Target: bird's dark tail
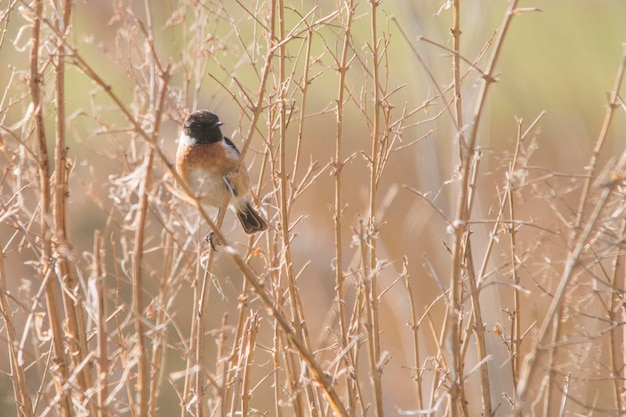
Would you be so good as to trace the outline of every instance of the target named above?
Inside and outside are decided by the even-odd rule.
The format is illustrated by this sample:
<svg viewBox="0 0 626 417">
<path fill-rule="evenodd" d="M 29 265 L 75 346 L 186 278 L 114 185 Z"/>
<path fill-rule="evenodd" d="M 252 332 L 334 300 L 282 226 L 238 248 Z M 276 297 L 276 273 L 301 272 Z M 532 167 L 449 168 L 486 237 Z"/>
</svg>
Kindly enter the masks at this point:
<svg viewBox="0 0 626 417">
<path fill-rule="evenodd" d="M 237 208 L 236 213 L 241 223 L 244 230 L 247 234 L 253 234 L 267 229 L 268 226 L 266 221 L 257 212 L 252 206 L 250 202 L 246 200 L 245 204 L 242 204 Z"/>
</svg>

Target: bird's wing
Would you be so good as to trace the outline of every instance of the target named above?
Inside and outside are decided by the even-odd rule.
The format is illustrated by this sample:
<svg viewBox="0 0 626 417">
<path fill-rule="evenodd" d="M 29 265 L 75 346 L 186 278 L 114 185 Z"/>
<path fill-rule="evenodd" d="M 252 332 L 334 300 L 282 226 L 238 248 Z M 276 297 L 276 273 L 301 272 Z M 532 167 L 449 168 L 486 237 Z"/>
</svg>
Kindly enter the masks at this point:
<svg viewBox="0 0 626 417">
<path fill-rule="evenodd" d="M 229 138 L 225 137 L 224 136 L 224 141 L 229 148 L 233 148 L 232 149 L 239 157 L 240 153 L 236 146 Z"/>
</svg>

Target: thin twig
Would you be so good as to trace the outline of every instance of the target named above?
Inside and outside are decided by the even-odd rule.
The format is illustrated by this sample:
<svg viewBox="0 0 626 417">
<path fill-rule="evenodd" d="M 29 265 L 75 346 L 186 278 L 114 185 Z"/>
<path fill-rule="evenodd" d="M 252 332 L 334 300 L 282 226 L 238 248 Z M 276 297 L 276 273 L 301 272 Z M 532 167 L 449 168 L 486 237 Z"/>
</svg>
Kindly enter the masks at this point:
<svg viewBox="0 0 626 417">
<path fill-rule="evenodd" d="M 335 179 L 334 205 L 333 209 L 335 256 L 335 285 L 339 332 L 341 347 L 345 349 L 348 345 L 348 331 L 346 323 L 344 280 L 342 219 L 343 209 L 342 172 L 345 164 L 343 152 L 344 126 L 344 111 L 346 83 L 346 76 L 348 72 L 349 58 L 348 54 L 350 49 L 352 24 L 354 13 L 354 1 L 349 1 L 340 10 L 340 17 L 342 18 L 343 40 L 341 55 L 338 61 L 338 71 L 339 77 L 337 91 L 338 95 L 336 103 L 336 126 L 335 155 L 333 163 L 333 172 Z M 349 372 L 345 374 L 348 389 L 346 397 L 348 411 L 353 413 L 356 400 L 354 386 L 354 381 Z M 351 350 L 343 357 L 348 367 L 354 366 L 354 360 L 351 356 Z"/>
<path fill-rule="evenodd" d="M 568 253 L 559 282 L 548 310 L 544 317 L 537 334 L 535 345 L 525 359 L 521 368 L 519 385 L 517 389 L 518 401 L 518 407 L 522 407 L 525 402 L 530 382 L 537 371 L 540 352 L 550 334 L 550 330 L 561 310 L 566 291 L 578 265 L 582 254 L 590 236 L 612 192 L 612 186 L 605 186 L 601 191 L 593 210 L 585 221 L 585 225 L 581 224 L 582 230 L 576 233 L 572 248 Z M 626 68 L 626 52 L 619 68 L 615 85 L 620 87 Z M 621 170 L 626 161 L 626 153 L 623 153 L 620 160 L 616 165 L 615 170 Z M 610 121 L 612 113 L 608 112 L 606 117 L 601 132 L 605 129 L 606 124 Z M 618 93 L 614 91 L 611 96 L 610 105 Z M 604 135 L 600 134 L 600 143 Z M 592 156 L 592 161 L 596 157 Z"/>
</svg>

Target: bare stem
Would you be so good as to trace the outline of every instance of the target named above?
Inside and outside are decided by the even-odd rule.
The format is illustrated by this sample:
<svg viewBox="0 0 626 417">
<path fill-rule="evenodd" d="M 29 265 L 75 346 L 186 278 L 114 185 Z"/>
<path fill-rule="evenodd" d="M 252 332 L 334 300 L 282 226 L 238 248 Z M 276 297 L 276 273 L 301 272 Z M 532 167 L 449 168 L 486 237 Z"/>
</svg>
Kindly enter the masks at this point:
<svg viewBox="0 0 626 417">
<path fill-rule="evenodd" d="M 344 128 L 344 112 L 346 81 L 349 63 L 348 54 L 350 49 L 352 24 L 354 12 L 354 0 L 343 5 L 341 14 L 344 34 L 340 60 L 338 66 L 339 79 L 336 112 L 336 140 L 334 165 L 335 185 L 334 207 L 333 211 L 335 247 L 335 279 L 337 310 L 341 343 L 343 350 L 348 346 L 348 332 L 346 320 L 344 285 L 343 244 L 342 221 L 342 215 L 344 208 L 342 189 L 342 173 L 344 166 L 343 144 Z M 350 412 L 354 412 L 355 397 L 354 382 L 349 373 L 346 373 L 346 381 L 348 385 L 347 396 L 347 407 Z M 354 360 L 350 351 L 344 357 L 348 367 L 353 366 Z"/>
<path fill-rule="evenodd" d="M 15 399 L 19 417 L 33 417 L 33 406 L 30 396 L 28 392 L 27 381 L 23 366 L 18 362 L 18 348 L 19 342 L 11 316 L 7 295 L 7 280 L 4 263 L 5 254 L 0 250 L 0 315 L 2 317 L 7 335 L 7 342 L 9 354 L 12 376 L 13 374 L 12 382 Z"/>
<path fill-rule="evenodd" d="M 619 107 L 620 101 L 620 92 L 622 84 L 624 80 L 624 74 L 626 70 L 626 51 L 624 51 L 621 64 L 618 68 L 618 70 L 610 96 L 598 137 L 596 140 L 590 160 L 586 167 L 588 171 L 588 175 L 584 181 L 583 188 L 579 201 L 574 231 L 580 228 L 583 220 L 589 192 L 595 173 L 599 156 L 606 139 L 615 114 L 615 110 Z"/>
<path fill-rule="evenodd" d="M 134 256 L 133 269 L 133 314 L 137 340 L 136 351 L 138 363 L 137 376 L 138 407 L 136 412 L 138 417 L 148 417 L 148 408 L 151 395 L 149 391 L 150 387 L 150 360 L 145 340 L 145 327 L 143 316 L 144 305 L 143 300 L 143 271 L 142 262 L 144 250 L 145 233 L 151 183 L 152 169 L 155 153 L 155 147 L 150 146 L 144 164 L 144 176 L 139 191 L 139 200 L 140 198 L 138 217 L 136 221 L 137 226 L 133 249 Z M 153 143 L 157 141 L 169 78 L 169 73 L 167 69 L 161 76 L 159 100 L 155 109 L 154 128 L 149 142 Z"/>
<path fill-rule="evenodd" d="M 365 229 L 368 252 L 365 265 L 366 301 L 368 341 L 367 340 L 370 371 L 376 412 L 376 417 L 384 417 L 383 395 L 382 388 L 382 367 L 380 349 L 380 335 L 378 315 L 378 307 L 379 303 L 377 285 L 378 270 L 377 265 L 377 245 L 376 240 L 378 226 L 376 216 L 376 205 L 380 163 L 380 151 L 383 134 L 381 134 L 381 110 L 382 106 L 381 93 L 379 45 L 381 41 L 378 34 L 377 9 L 379 4 L 378 0 L 370 0 L 370 7 L 371 45 L 373 81 L 373 88 L 374 108 L 371 144 L 370 167 L 369 202 L 367 223 Z"/>
<path fill-rule="evenodd" d="M 60 315 L 56 299 L 56 280 L 44 278 L 54 273 L 54 269 L 50 231 L 51 213 L 50 207 L 51 201 L 49 160 L 45 130 L 44 126 L 43 105 L 40 88 L 42 75 L 39 69 L 39 56 L 41 23 L 43 12 L 43 5 L 41 0 L 35 0 L 33 8 L 32 43 L 30 57 L 30 92 L 32 103 L 34 109 L 35 135 L 38 141 L 39 159 L 41 241 L 43 248 L 41 263 L 41 275 L 45 281 L 45 297 L 52 338 L 52 358 L 54 382 L 59 401 L 62 417 L 72 417 L 71 397 L 65 387 L 69 372 L 65 354 Z"/>
<path fill-rule="evenodd" d="M 607 312 L 607 316 L 614 327 L 609 333 L 610 347 L 610 362 L 613 384 L 615 407 L 616 410 L 624 410 L 625 405 L 624 402 L 624 355 L 623 351 L 624 341 L 624 330 L 617 323 L 624 323 L 624 312 L 621 306 L 621 296 L 624 292 L 624 278 L 626 275 L 624 269 L 624 255 L 616 252 L 613 264 L 613 272 L 611 278 L 612 290 Z M 626 232 L 626 222 L 622 220 L 621 233 L 622 237 Z"/>
<path fill-rule="evenodd" d="M 70 20 L 72 13 L 72 1 L 64 1 L 63 6 L 63 15 L 54 20 L 55 24 L 54 30 L 57 34 L 57 51 L 55 59 L 56 115 L 55 165 L 54 182 L 54 202 L 53 211 L 55 235 L 55 239 L 57 246 L 57 270 L 64 285 L 63 298 L 67 327 L 67 338 L 71 351 L 76 353 L 70 356 L 73 369 L 80 369 L 77 376 L 77 380 L 80 390 L 81 402 L 88 402 L 84 395 L 93 384 L 91 373 L 87 367 L 79 367 L 89 352 L 87 344 L 86 327 L 84 321 L 84 314 L 76 274 L 68 257 L 71 256 L 72 247 L 68 233 L 69 227 L 67 216 L 67 200 L 69 196 L 69 167 L 67 158 L 65 104 L 65 42 L 70 33 Z M 94 402 L 89 402 L 90 412 L 94 415 L 96 411 Z"/>
<path fill-rule="evenodd" d="M 448 300 L 447 321 L 447 347 L 452 375 L 452 386 L 450 390 L 451 402 L 451 416 L 457 416 L 456 405 L 463 394 L 462 389 L 463 379 L 461 349 L 459 338 L 459 324 L 462 310 L 461 299 L 461 287 L 462 271 L 469 266 L 466 262 L 471 254 L 469 222 L 471 215 L 472 199 L 476 194 L 472 187 L 471 179 L 478 135 L 478 129 L 489 89 L 495 80 L 495 69 L 503 46 L 503 42 L 506 35 L 517 6 L 517 0 L 512 0 L 508 8 L 482 82 L 475 105 L 470 132 L 467 140 L 460 142 L 461 152 L 461 187 L 457 202 L 456 217 L 454 224 L 454 238 L 453 259 L 450 278 L 450 295 Z M 490 407 L 484 403 L 489 402 L 483 379 L 483 407 Z M 453 36 L 460 36 L 460 30 L 458 26 L 453 31 Z M 472 270 L 467 276 L 474 275 Z M 476 323 L 479 327 L 483 323 Z M 462 130 L 462 125 L 457 127 Z M 458 59 L 457 53 L 454 58 Z"/>
</svg>

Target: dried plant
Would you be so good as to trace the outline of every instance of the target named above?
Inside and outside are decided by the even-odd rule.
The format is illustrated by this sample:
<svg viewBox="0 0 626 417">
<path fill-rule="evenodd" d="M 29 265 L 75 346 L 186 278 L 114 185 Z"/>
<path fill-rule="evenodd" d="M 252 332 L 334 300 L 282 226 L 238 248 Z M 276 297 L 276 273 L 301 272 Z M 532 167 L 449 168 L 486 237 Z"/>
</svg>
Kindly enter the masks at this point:
<svg viewBox="0 0 626 417">
<path fill-rule="evenodd" d="M 9 0 L 1 14 L 0 57 L 11 63 L 0 77 L 6 86 L 0 101 L 0 307 L 1 319 L 0 392 L 13 398 L 2 415 L 33 416 L 236 416 L 340 416 L 429 415 L 433 416 L 618 415 L 624 413 L 624 241 L 626 234 L 623 188 L 626 154 L 622 145 L 613 146 L 626 106 L 621 97 L 626 55 L 621 59 L 600 130 L 583 169 L 563 169 L 544 156 L 541 127 L 550 114 L 508 115 L 509 140 L 489 142 L 489 106 L 518 20 L 534 18 L 536 9 L 509 1 L 500 21 L 478 42 L 465 35 L 465 10 L 478 11 L 470 1 L 450 0 L 439 11 L 420 16 L 409 3 L 340 1 L 333 4 L 271 0 L 262 2 L 186 1 L 100 4 Z M 255 180 L 255 202 L 270 222 L 269 231 L 246 237 L 235 227 L 225 201 L 218 215 L 202 205 L 176 172 L 172 161 L 182 121 L 189 112 L 203 107 L 218 112 Z M 449 32 L 417 33 L 425 19 L 451 28 Z M 208 231 L 221 243 L 216 251 L 203 239 Z"/>
</svg>

